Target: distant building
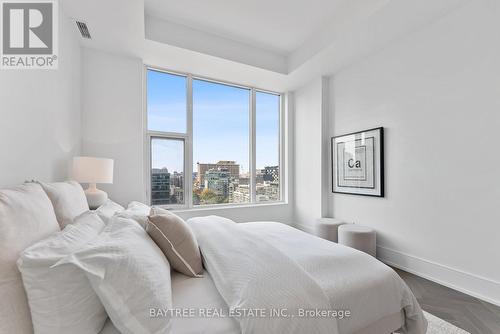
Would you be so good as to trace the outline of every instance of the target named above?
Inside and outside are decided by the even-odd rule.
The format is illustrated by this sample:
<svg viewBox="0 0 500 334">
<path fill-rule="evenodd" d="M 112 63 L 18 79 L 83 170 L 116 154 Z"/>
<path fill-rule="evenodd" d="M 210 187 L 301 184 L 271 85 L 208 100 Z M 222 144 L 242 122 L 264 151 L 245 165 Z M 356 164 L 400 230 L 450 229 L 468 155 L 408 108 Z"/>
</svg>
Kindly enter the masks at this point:
<svg viewBox="0 0 500 334">
<path fill-rule="evenodd" d="M 170 184 L 176 187 L 180 187 L 183 188 L 184 181 L 184 177 L 182 171 L 181 173 L 177 172 L 173 172 L 170 176 Z"/>
<path fill-rule="evenodd" d="M 151 175 L 151 205 L 161 205 L 170 204 L 170 174 L 167 168 L 163 168 L 159 169 L 153 167 Z"/>
<path fill-rule="evenodd" d="M 171 185 L 170 191 L 171 197 L 171 204 L 180 204 L 184 203 L 184 189 L 181 187 L 176 187 L 178 186 Z"/>
<path fill-rule="evenodd" d="M 197 162 L 197 172 L 196 176 L 197 178 L 196 182 L 202 187 L 205 183 L 205 175 L 207 171 L 215 169 L 216 170 L 227 170 L 229 173 L 231 178 L 238 179 L 240 172 L 240 166 L 234 161 L 219 161 L 216 163 L 203 163 Z"/>
<path fill-rule="evenodd" d="M 275 182 L 279 182 L 279 166 L 265 166 L 263 172 L 263 179 L 264 181 Z"/>
<path fill-rule="evenodd" d="M 280 192 L 279 183 L 275 182 L 267 182 L 267 181 L 262 184 L 257 184 L 256 189 L 256 201 L 258 202 L 271 201 L 275 201 L 280 200 Z"/>
<path fill-rule="evenodd" d="M 256 172 L 255 179 L 255 183 L 258 184 L 264 183 L 264 170 L 262 169 L 257 169 Z"/>
<path fill-rule="evenodd" d="M 230 198 L 229 202 L 232 203 L 246 203 L 250 202 L 250 191 L 249 186 L 250 185 L 246 184 L 244 185 L 240 185 L 234 188 L 235 189 L 230 192 Z"/>
<path fill-rule="evenodd" d="M 204 175 L 204 188 L 207 189 L 212 190 L 216 195 L 225 197 L 229 197 L 229 187 L 231 175 L 227 169 L 211 169 L 206 171 Z"/>
<path fill-rule="evenodd" d="M 240 176 L 239 181 L 238 179 L 238 184 L 241 185 L 249 185 L 250 183 L 250 178 L 247 176 Z"/>
</svg>

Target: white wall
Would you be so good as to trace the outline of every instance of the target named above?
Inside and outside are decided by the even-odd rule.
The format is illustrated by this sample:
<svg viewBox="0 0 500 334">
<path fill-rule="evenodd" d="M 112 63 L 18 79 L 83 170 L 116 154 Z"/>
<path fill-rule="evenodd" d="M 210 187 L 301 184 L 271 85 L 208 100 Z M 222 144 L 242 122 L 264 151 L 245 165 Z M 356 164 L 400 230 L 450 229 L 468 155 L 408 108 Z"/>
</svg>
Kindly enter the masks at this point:
<svg viewBox="0 0 500 334">
<path fill-rule="evenodd" d="M 143 119 L 142 114 L 143 68 L 141 59 L 118 56 L 100 51 L 83 48 L 82 57 L 83 66 L 82 87 L 83 106 L 82 111 L 82 155 L 110 158 L 115 159 L 114 178 L 114 185 L 99 185 L 113 200 L 124 205 L 133 200 L 145 202 L 146 196 L 143 184 Z"/>
<path fill-rule="evenodd" d="M 473 1 L 436 22 L 335 75 L 330 82 L 331 114 L 330 120 L 331 136 L 377 126 L 385 126 L 386 197 L 381 199 L 337 194 L 330 195 L 330 208 L 336 217 L 374 227 L 378 233 L 379 256 L 384 260 L 408 270 L 491 301 L 500 304 L 500 268 L 498 264 L 500 251 L 500 176 L 499 135 L 500 119 L 500 4 L 493 1 Z"/>
<path fill-rule="evenodd" d="M 144 67 L 140 59 L 116 55 L 91 49 L 84 48 L 82 60 L 83 64 L 83 106 L 82 127 L 83 137 L 82 150 L 84 155 L 111 158 L 115 160 L 114 185 L 99 185 L 115 201 L 126 206 L 131 201 L 148 202 L 144 177 L 144 168 L 146 168 L 146 157 L 144 153 L 144 146 L 145 136 L 143 124 L 143 77 Z M 230 218 L 236 221 L 269 220 L 281 221 L 287 223 L 291 223 L 293 207 L 290 203 L 279 205 L 264 205 L 256 207 L 227 208 L 178 211 L 179 215 L 185 218 L 196 216 L 216 214 Z M 284 177 L 290 180 L 293 176 L 291 167 Z M 291 155 L 285 154 L 290 166 L 293 162 Z M 292 124 L 293 120 L 287 117 L 286 124 Z M 290 126 L 286 130 L 287 137 Z M 290 202 L 292 196 L 287 196 Z"/>
<path fill-rule="evenodd" d="M 295 161 L 295 176 L 294 180 L 295 194 L 295 201 L 294 214 L 295 222 L 300 228 L 313 233 L 316 220 L 326 214 L 325 196 L 322 191 L 325 185 L 325 172 L 327 156 L 324 155 L 325 149 L 324 141 L 327 136 L 323 134 L 323 125 L 326 121 L 327 113 L 325 96 L 328 83 L 327 78 L 319 78 L 307 84 L 294 92 L 295 100 L 295 120 L 294 135 L 295 147 L 294 151 Z"/>
<path fill-rule="evenodd" d="M 59 68 L 55 70 L 0 70 L 0 186 L 15 185 L 31 179 L 46 181 L 65 180 L 68 176 L 68 163 L 72 157 L 80 152 L 81 141 L 80 130 L 80 80 L 81 72 L 80 49 L 74 23 L 60 11 L 59 58 Z"/>
</svg>

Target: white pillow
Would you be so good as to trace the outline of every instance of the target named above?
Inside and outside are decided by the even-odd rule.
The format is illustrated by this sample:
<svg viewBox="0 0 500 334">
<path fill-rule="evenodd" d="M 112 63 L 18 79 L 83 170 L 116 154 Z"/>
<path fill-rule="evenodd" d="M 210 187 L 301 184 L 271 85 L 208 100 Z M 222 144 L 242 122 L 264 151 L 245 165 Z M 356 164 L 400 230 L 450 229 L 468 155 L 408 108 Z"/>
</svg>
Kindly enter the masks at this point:
<svg viewBox="0 0 500 334">
<path fill-rule="evenodd" d="M 151 209 L 151 207 L 145 204 L 138 202 L 134 201 L 130 202 L 126 210 L 118 213 L 117 216 L 134 220 L 141 226 L 144 228 L 146 227 Z"/>
<path fill-rule="evenodd" d="M 68 181 L 66 182 L 44 183 L 40 182 L 41 185 L 51 201 L 58 221 L 62 230 L 67 224 L 72 224 L 74 218 L 83 213 L 89 210 L 89 208 L 85 194 L 80 184 L 74 181 Z"/>
<path fill-rule="evenodd" d="M 95 241 L 60 261 L 58 265 L 65 263 L 73 264 L 85 272 L 92 286 L 98 295 L 114 325 L 123 334 L 133 334 L 142 333 L 161 334 L 168 333 L 171 325 L 170 317 L 150 317 L 150 308 L 156 308 L 164 310 L 172 308 L 172 302 L 170 272 L 170 265 L 160 250 L 143 229 L 134 220 L 114 216 Z"/>
<path fill-rule="evenodd" d="M 51 202 L 40 186 L 34 182 L 16 187 L 0 190 L 0 333 L 32 334 L 33 330 L 29 308 L 20 273 L 15 265 L 20 254 L 25 248 L 55 232 L 60 230 Z"/>
<path fill-rule="evenodd" d="M 127 209 L 128 210 L 135 212 L 140 213 L 147 215 L 149 215 L 149 213 L 151 209 L 151 207 L 147 205 L 137 201 L 133 201 L 129 203 Z"/>
<path fill-rule="evenodd" d="M 17 263 L 18 267 L 21 272 L 31 311 L 34 331 L 38 334 L 84 334 L 99 333 L 107 319 L 107 315 L 98 297 L 93 290 L 85 274 L 72 265 L 63 265 L 50 268 L 57 262 L 96 238 L 105 225 L 96 213 L 87 212 L 75 218 L 74 224 L 67 225 L 63 231 L 58 232 L 26 249 L 21 255 Z"/>
<path fill-rule="evenodd" d="M 111 217 L 112 217 L 117 213 L 121 212 L 126 209 L 120 205 L 116 203 L 109 199 L 106 202 L 97 209 L 95 211 L 99 216 L 105 223 L 108 223 Z"/>
</svg>

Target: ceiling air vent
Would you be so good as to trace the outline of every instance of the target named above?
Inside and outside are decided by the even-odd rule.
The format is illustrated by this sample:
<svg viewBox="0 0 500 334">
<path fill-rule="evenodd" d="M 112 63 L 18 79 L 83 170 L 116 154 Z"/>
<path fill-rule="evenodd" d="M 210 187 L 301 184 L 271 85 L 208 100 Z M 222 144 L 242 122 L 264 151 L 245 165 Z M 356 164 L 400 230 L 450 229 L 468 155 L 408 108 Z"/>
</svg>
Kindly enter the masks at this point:
<svg viewBox="0 0 500 334">
<path fill-rule="evenodd" d="M 91 39 L 91 35 L 90 34 L 87 26 L 86 23 L 80 21 L 76 21 L 77 26 L 80 32 L 82 37 L 87 39 Z"/>
</svg>

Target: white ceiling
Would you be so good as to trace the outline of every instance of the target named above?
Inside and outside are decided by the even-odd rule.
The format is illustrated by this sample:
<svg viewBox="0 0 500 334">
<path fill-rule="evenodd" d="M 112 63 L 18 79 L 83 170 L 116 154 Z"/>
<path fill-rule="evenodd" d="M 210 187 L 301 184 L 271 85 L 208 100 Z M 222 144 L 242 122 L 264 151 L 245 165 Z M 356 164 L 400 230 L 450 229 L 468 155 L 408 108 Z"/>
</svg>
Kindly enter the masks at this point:
<svg viewBox="0 0 500 334">
<path fill-rule="evenodd" d="M 194 0 L 145 0 L 145 35 L 146 39 L 250 65 L 284 74 L 289 74 L 328 45 L 336 38 L 347 31 L 354 28 L 362 22 L 390 4 L 392 0 L 212 0 L 208 1 Z"/>
<path fill-rule="evenodd" d="M 186 26 L 200 31 L 209 32 L 222 37 L 240 42 L 247 45 L 285 55 L 289 54 L 298 48 L 308 39 L 328 23 L 332 16 L 342 4 L 354 0 L 229 0 L 145 0 L 145 11 L 147 15 Z"/>
<path fill-rule="evenodd" d="M 252 86 L 275 91 L 293 90 L 311 80 L 323 75 L 329 75 L 405 36 L 429 25 L 471 0 L 266 0 L 126 0 L 62 0 L 61 4 L 66 15 L 71 19 L 84 20 L 88 25 L 93 40 L 81 39 L 74 24 L 75 34 L 83 47 L 99 49 L 116 54 L 140 58 L 144 64 Z M 157 5 L 163 9 L 153 10 L 151 5 Z"/>
</svg>

